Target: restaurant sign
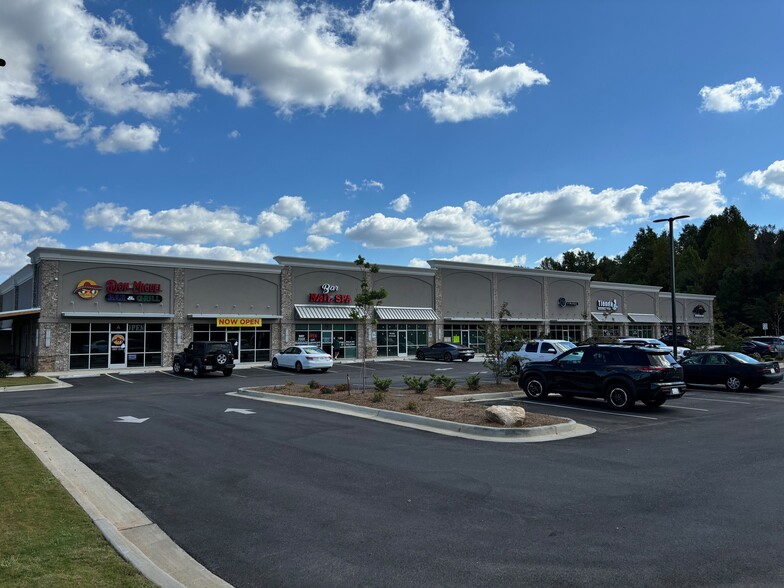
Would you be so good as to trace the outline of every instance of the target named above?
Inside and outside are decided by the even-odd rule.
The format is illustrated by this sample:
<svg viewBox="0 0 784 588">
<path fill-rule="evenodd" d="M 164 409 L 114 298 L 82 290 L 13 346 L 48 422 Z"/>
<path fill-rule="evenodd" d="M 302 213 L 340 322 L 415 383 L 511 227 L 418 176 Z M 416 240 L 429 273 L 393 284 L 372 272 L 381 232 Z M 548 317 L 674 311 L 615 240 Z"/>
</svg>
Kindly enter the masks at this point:
<svg viewBox="0 0 784 588">
<path fill-rule="evenodd" d="M 141 281 L 125 281 L 109 280 L 102 286 L 92 279 L 84 279 L 78 283 L 73 293 L 84 300 L 90 300 L 96 298 L 101 291 L 105 291 L 104 299 L 108 302 L 133 303 L 159 303 L 163 302 L 161 283 L 149 283 Z"/>
</svg>

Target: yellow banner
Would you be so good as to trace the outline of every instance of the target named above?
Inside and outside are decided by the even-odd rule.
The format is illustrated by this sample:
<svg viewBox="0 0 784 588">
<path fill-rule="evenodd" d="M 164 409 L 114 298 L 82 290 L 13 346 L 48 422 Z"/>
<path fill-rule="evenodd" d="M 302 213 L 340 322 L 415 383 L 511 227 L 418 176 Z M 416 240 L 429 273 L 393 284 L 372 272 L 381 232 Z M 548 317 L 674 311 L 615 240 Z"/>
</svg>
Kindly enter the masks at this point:
<svg viewBox="0 0 784 588">
<path fill-rule="evenodd" d="M 237 328 L 248 327 L 262 327 L 262 318 L 244 317 L 232 317 L 230 318 L 218 318 L 216 323 L 218 327 L 233 327 Z"/>
</svg>

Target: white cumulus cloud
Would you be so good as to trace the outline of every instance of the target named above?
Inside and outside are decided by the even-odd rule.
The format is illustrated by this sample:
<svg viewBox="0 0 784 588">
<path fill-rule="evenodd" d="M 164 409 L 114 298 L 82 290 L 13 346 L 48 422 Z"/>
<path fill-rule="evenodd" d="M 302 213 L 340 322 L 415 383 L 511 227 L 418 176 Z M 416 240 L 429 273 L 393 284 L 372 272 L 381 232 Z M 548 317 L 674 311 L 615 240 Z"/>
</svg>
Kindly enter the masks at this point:
<svg viewBox="0 0 784 588">
<path fill-rule="evenodd" d="M 755 187 L 764 190 L 771 195 L 784 199 L 784 160 L 779 160 L 770 164 L 766 170 L 756 170 L 743 175 L 740 181 L 747 185 Z"/>
<path fill-rule="evenodd" d="M 679 215 L 686 214 L 693 218 L 706 218 L 711 215 L 720 214 L 726 206 L 726 199 L 721 193 L 719 181 L 708 184 L 701 182 L 679 182 L 668 188 L 658 191 L 651 199 L 649 203 L 651 214 L 656 215 Z"/>
<path fill-rule="evenodd" d="M 266 245 L 245 249 L 238 249 L 226 246 L 219 246 L 207 247 L 197 244 L 179 244 L 163 245 L 137 241 L 120 243 L 114 243 L 103 241 L 79 249 L 86 250 L 111 251 L 109 252 L 123 251 L 124 253 L 202 259 L 219 259 L 227 261 L 274 264 L 274 255 Z"/>
<path fill-rule="evenodd" d="M 110 129 L 108 135 L 104 136 L 102 127 L 98 127 L 92 130 L 99 132 L 95 136 L 98 151 L 102 153 L 117 153 L 133 151 L 150 151 L 158 142 L 161 130 L 148 123 L 143 123 L 137 127 L 121 122 Z"/>
<path fill-rule="evenodd" d="M 637 185 L 624 189 L 607 189 L 597 193 L 587 186 L 579 185 L 569 185 L 555 191 L 532 193 L 513 193 L 501 197 L 490 209 L 499 221 L 501 234 L 543 238 L 548 241 L 575 244 L 592 241 L 596 238 L 589 227 L 606 227 L 646 216 L 648 209 L 641 197 L 645 187 Z"/>
<path fill-rule="evenodd" d="M 420 103 L 432 115 L 436 122 L 458 122 L 509 113 L 515 110 L 515 106 L 509 101 L 521 88 L 536 85 L 546 85 L 550 80 L 543 74 L 522 63 L 514 66 L 502 66 L 491 71 L 467 68 L 448 83 L 446 90 L 424 92 Z"/>
<path fill-rule="evenodd" d="M 74 142 L 87 131 L 85 125 L 74 122 L 73 117 L 47 102 L 49 96 L 40 89 L 46 81 L 71 85 L 88 106 L 114 115 L 131 110 L 147 116 L 166 116 L 174 109 L 187 106 L 193 100 L 194 94 L 159 90 L 150 80 L 152 72 L 147 62 L 148 48 L 145 42 L 123 22 L 122 13 L 109 22 L 93 15 L 85 8 L 83 0 L 4 0 L 0 5 L 0 33 L 4 54 L 12 65 L 5 68 L 0 86 L 0 129 L 14 125 L 27 131 L 50 132 L 59 140 Z"/>
<path fill-rule="evenodd" d="M 361 242 L 364 247 L 373 248 L 394 248 L 416 246 L 421 245 L 427 242 L 428 236 L 419 229 L 415 220 L 410 218 L 403 219 L 388 217 L 380 213 L 375 213 L 346 230 L 345 236 L 350 239 Z"/>
<path fill-rule="evenodd" d="M 461 206 L 446 206 L 427 213 L 418 223 L 419 230 L 429 235 L 431 240 L 444 240 L 456 245 L 486 247 L 492 246 L 494 241 L 491 228 L 476 220 L 475 215 L 482 208 L 475 202 L 469 202 Z"/>
<path fill-rule="evenodd" d="M 22 205 L 6 201 L 0 201 L 0 274 L 16 271 L 30 262 L 27 254 L 37 246 L 62 247 L 61 243 L 51 236 L 67 230 L 70 226 L 61 207 L 48 210 L 35 209 Z"/>
<path fill-rule="evenodd" d="M 321 236 L 341 233 L 343 224 L 348 216 L 348 211 L 341 211 L 329 217 L 320 219 L 312 225 L 308 230 L 309 233 L 315 235 L 321 235 Z"/>
<path fill-rule="evenodd" d="M 390 202 L 390 205 L 393 210 L 399 213 L 405 212 L 411 205 L 411 199 L 407 194 L 403 194 Z"/>
<path fill-rule="evenodd" d="M 734 112 L 742 110 L 762 110 L 775 104 L 782 93 L 780 86 L 772 86 L 767 89 L 753 77 L 749 77 L 734 83 L 721 85 L 716 87 L 705 86 L 699 91 L 702 99 L 701 110 L 720 113 Z"/>
<path fill-rule="evenodd" d="M 316 252 L 325 250 L 337 242 L 327 237 L 311 234 L 306 239 L 306 245 L 295 247 L 295 251 L 302 253 L 303 252 Z"/>
</svg>

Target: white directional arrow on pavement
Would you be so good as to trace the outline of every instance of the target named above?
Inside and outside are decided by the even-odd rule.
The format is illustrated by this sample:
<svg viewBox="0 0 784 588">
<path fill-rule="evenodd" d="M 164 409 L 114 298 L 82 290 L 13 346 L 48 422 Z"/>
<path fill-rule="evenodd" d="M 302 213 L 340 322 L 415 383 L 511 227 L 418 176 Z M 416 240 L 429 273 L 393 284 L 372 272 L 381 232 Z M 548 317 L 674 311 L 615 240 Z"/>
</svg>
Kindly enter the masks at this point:
<svg viewBox="0 0 784 588">
<path fill-rule="evenodd" d="M 142 423 L 150 419 L 148 418 L 139 418 L 131 416 L 123 416 L 118 418 L 115 422 L 130 423 Z"/>
<path fill-rule="evenodd" d="M 234 412 L 244 414 L 255 414 L 255 411 L 254 411 L 247 409 L 232 408 L 228 408 L 223 412 Z"/>
</svg>

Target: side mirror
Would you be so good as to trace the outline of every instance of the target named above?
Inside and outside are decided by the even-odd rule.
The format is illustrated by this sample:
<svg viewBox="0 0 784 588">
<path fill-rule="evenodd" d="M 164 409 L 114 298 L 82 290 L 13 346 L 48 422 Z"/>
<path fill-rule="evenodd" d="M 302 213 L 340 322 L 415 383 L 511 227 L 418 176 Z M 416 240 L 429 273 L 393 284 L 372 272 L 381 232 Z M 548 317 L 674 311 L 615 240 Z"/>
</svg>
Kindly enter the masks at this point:
<svg viewBox="0 0 784 588">
<path fill-rule="evenodd" d="M 552 354 L 554 355 L 556 354 L 556 350 L 552 349 L 550 349 L 544 352 L 548 354 Z"/>
</svg>

